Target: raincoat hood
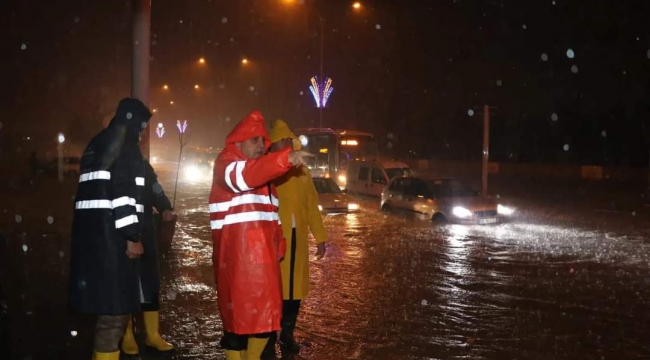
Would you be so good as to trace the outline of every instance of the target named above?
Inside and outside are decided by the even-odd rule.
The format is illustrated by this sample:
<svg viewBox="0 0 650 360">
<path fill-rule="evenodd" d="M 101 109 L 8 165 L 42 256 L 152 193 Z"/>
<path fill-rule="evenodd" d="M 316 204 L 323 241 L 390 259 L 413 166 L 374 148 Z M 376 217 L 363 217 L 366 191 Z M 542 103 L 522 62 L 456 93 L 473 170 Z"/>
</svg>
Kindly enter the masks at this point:
<svg viewBox="0 0 650 360">
<path fill-rule="evenodd" d="M 147 126 L 152 114 L 146 106 L 140 100 L 131 98 L 124 98 L 119 103 L 114 117 L 111 121 L 109 127 L 123 127 L 126 131 L 126 137 L 127 141 L 134 141 L 137 143 L 139 140 L 139 135 Z"/>
<path fill-rule="evenodd" d="M 248 115 L 236 125 L 234 129 L 227 135 L 225 143 L 226 143 L 226 149 L 230 152 L 234 153 L 243 158 L 246 157 L 236 148 L 235 143 L 241 142 L 254 137 L 260 136 L 264 138 L 264 150 L 267 151 L 271 143 L 269 136 L 264 124 L 264 119 L 262 115 L 259 111 L 255 110 Z"/>
<path fill-rule="evenodd" d="M 291 131 L 286 122 L 281 119 L 277 119 L 271 126 L 270 135 L 270 139 L 272 143 L 288 138 L 292 139 L 293 145 L 293 150 L 300 150 L 302 146 L 297 136 L 293 133 Z"/>
</svg>

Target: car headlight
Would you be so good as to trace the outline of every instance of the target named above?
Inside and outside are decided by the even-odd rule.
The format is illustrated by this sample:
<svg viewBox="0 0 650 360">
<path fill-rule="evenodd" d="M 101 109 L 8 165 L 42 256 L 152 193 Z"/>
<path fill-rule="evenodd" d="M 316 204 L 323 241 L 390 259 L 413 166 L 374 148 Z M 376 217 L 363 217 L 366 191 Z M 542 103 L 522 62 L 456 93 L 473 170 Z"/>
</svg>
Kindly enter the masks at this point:
<svg viewBox="0 0 650 360">
<path fill-rule="evenodd" d="M 319 212 L 320 211 L 324 210 L 323 209 L 321 205 L 318 205 Z"/>
<path fill-rule="evenodd" d="M 355 203 L 348 203 L 348 210 L 351 211 L 357 210 L 359 209 L 359 205 Z"/>
<path fill-rule="evenodd" d="M 453 208 L 452 212 L 454 216 L 461 218 L 467 218 L 472 216 L 472 212 L 469 210 L 465 208 L 460 206 L 457 206 Z"/>
<path fill-rule="evenodd" d="M 344 183 L 346 183 L 346 179 L 347 180 L 345 175 L 339 175 L 338 178 L 339 182 Z"/>
<path fill-rule="evenodd" d="M 185 176 L 187 180 L 194 181 L 200 180 L 201 176 L 201 172 L 199 168 L 197 166 L 191 165 L 192 166 L 187 166 L 185 169 Z"/>
<path fill-rule="evenodd" d="M 511 215 L 516 211 L 512 208 L 500 205 L 497 206 L 497 211 L 499 215 L 503 215 L 507 216 Z"/>
</svg>

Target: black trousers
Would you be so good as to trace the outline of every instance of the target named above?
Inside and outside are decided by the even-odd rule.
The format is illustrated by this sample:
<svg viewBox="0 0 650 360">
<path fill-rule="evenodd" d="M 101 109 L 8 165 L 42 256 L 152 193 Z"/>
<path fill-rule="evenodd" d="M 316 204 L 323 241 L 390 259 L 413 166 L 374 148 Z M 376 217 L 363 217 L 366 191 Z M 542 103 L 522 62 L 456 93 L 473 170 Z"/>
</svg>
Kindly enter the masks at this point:
<svg viewBox="0 0 650 360">
<path fill-rule="evenodd" d="M 247 349 L 248 339 L 250 337 L 258 338 L 263 339 L 270 338 L 272 334 L 271 332 L 266 333 L 246 335 L 237 334 L 228 332 L 224 332 L 224 334 L 220 342 L 220 346 L 225 350 L 242 351 Z"/>
</svg>

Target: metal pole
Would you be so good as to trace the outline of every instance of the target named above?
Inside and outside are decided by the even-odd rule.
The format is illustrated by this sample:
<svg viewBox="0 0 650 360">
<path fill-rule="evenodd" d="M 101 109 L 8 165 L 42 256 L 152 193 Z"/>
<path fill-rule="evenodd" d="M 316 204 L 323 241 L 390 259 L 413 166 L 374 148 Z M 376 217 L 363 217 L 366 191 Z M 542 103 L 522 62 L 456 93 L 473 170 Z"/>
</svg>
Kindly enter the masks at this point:
<svg viewBox="0 0 650 360">
<path fill-rule="evenodd" d="M 489 150 L 489 134 L 490 112 L 489 105 L 484 105 L 484 129 L 483 146 L 482 169 L 482 194 L 487 196 L 488 186 L 488 172 Z"/>
<path fill-rule="evenodd" d="M 323 19 L 322 15 L 321 17 L 320 15 L 320 41 L 321 39 L 320 46 L 320 75 L 319 82 L 323 82 L 323 64 L 324 42 L 323 20 Z M 324 127 L 323 126 L 323 106 L 322 103 L 319 109 L 320 115 L 320 128 Z M 319 90 L 321 90 L 320 88 L 319 86 Z"/>
<path fill-rule="evenodd" d="M 141 100 L 148 108 L 150 99 L 149 65 L 150 61 L 150 34 L 151 12 L 151 0 L 132 0 L 133 10 L 133 43 L 132 76 L 132 97 Z M 147 130 L 143 132 L 140 146 L 144 157 L 149 158 L 150 140 L 151 125 Z"/>
<path fill-rule="evenodd" d="M 57 144 L 57 154 L 58 160 L 57 158 L 58 174 L 58 180 L 59 182 L 63 182 L 64 178 L 63 165 L 64 167 L 63 154 L 63 144 L 61 140 L 62 139 L 58 139 Z"/>
</svg>

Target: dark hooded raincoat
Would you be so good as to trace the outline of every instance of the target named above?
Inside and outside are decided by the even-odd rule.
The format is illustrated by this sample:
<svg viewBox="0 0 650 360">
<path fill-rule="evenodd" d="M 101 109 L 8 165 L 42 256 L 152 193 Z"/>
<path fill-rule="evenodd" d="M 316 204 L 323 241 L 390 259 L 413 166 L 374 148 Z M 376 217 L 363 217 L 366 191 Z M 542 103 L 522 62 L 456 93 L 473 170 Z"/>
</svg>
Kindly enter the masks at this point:
<svg viewBox="0 0 650 360">
<path fill-rule="evenodd" d="M 151 114 L 143 103 L 134 99 L 124 99 L 119 103 L 115 116 L 109 126 L 91 140 L 82 157 L 79 183 L 75 201 L 71 245 L 71 264 L 69 290 L 69 306 L 75 312 L 100 315 L 119 315 L 140 312 L 142 293 L 137 259 L 129 259 L 126 254 L 127 240 L 138 241 L 142 236 L 143 213 L 143 193 L 146 185 L 144 161 L 139 146 L 139 134 L 147 125 Z"/>
</svg>

